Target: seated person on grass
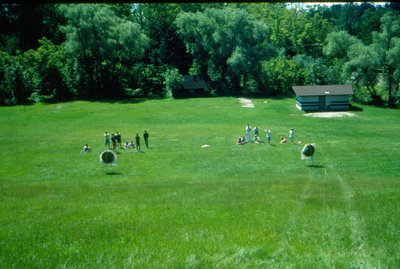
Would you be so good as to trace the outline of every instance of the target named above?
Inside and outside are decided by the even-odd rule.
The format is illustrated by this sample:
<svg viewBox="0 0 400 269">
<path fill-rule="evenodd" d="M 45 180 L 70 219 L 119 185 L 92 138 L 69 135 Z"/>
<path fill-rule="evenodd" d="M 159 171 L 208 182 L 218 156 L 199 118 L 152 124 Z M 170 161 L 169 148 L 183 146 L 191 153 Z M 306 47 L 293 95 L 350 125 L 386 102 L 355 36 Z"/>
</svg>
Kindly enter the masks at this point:
<svg viewBox="0 0 400 269">
<path fill-rule="evenodd" d="M 243 137 L 238 137 L 237 143 L 235 143 L 241 145 L 245 144 L 245 138 Z"/>
<path fill-rule="evenodd" d="M 287 141 L 288 140 L 284 137 L 281 137 L 280 142 L 280 144 L 286 143 Z"/>
<path fill-rule="evenodd" d="M 260 139 L 258 135 L 255 135 L 254 139 L 254 143 L 259 144 L 260 144 Z"/>
<path fill-rule="evenodd" d="M 135 148 L 135 145 L 132 139 L 129 144 L 130 149 L 131 148 Z"/>
<path fill-rule="evenodd" d="M 130 149 L 129 143 L 127 140 L 124 145 L 124 149 Z"/>
<path fill-rule="evenodd" d="M 82 151 L 83 153 L 87 153 L 91 151 L 91 150 L 88 144 L 87 144 L 83 147 Z"/>
</svg>

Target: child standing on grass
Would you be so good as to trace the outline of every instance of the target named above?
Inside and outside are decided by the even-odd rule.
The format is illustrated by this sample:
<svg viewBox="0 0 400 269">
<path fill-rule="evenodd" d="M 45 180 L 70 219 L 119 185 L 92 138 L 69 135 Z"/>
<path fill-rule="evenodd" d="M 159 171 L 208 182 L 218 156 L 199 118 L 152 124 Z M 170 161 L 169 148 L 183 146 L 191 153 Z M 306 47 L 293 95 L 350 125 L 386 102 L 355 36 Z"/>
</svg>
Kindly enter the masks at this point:
<svg viewBox="0 0 400 269">
<path fill-rule="evenodd" d="M 268 129 L 264 130 L 266 131 L 266 135 L 268 146 L 270 146 L 271 134 L 270 130 Z"/>
<path fill-rule="evenodd" d="M 104 137 L 105 139 L 105 147 L 108 147 L 109 149 L 110 145 L 110 133 L 109 135 L 108 131 L 105 131 Z"/>
<path fill-rule="evenodd" d="M 294 129 L 292 129 L 294 128 L 290 129 L 289 134 L 290 140 L 291 138 L 292 143 L 294 143 L 294 137 L 295 133 L 294 135 Z"/>
</svg>

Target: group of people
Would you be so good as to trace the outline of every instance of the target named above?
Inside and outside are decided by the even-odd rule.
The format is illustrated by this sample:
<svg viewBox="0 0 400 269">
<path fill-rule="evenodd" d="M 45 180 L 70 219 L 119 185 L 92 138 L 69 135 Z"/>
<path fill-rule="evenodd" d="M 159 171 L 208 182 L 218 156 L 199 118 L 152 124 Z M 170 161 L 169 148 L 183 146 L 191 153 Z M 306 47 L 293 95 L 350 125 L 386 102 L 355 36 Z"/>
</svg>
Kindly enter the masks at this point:
<svg viewBox="0 0 400 269">
<path fill-rule="evenodd" d="M 138 152 L 140 149 L 141 151 L 141 145 L 140 141 L 141 139 L 138 133 L 136 133 L 135 139 L 135 143 L 132 139 L 129 143 L 127 140 L 122 148 L 121 140 L 122 141 L 121 135 L 119 132 L 113 133 L 115 134 L 110 135 L 108 131 L 105 131 L 104 137 L 105 139 L 105 147 L 108 147 L 110 150 L 110 140 L 112 143 L 112 149 L 115 150 L 118 146 L 119 148 L 130 149 L 136 148 Z M 145 143 L 146 148 L 149 148 L 149 134 L 146 129 L 145 131 L 144 129 L 143 139 Z"/>
<path fill-rule="evenodd" d="M 104 135 L 105 143 L 105 147 L 108 149 L 116 150 L 118 148 L 116 147 L 126 149 L 126 150 L 136 148 L 138 152 L 139 151 L 141 150 L 140 142 L 141 138 L 137 132 L 135 138 L 135 143 L 133 140 L 127 141 L 122 146 L 122 137 L 120 133 L 118 132 L 111 134 L 107 131 L 105 131 Z M 143 138 L 146 148 L 149 148 L 149 134 L 146 129 L 145 131 L 144 129 Z M 91 152 L 91 148 L 89 144 L 85 144 L 82 149 L 81 153 L 87 153 Z M 112 142 L 112 146 L 111 148 L 111 144 Z"/>
<path fill-rule="evenodd" d="M 256 126 L 252 129 L 250 125 L 251 124 L 247 124 L 245 128 L 246 134 L 245 136 L 239 137 L 238 136 L 237 144 L 242 145 L 251 141 L 252 131 L 254 132 L 254 143 L 259 144 L 261 140 L 260 139 L 260 133 L 259 135 L 260 130 L 259 126 Z M 271 130 L 267 128 L 266 130 L 265 128 L 267 145 L 270 146 L 271 140 Z M 292 127 L 289 131 L 289 137 L 292 143 L 294 143 L 294 141 L 295 133 L 293 128 Z M 280 144 L 286 143 L 287 141 L 286 137 L 282 136 L 281 136 L 280 140 Z"/>
<path fill-rule="evenodd" d="M 121 134 L 118 132 L 110 134 L 108 131 L 105 131 L 104 137 L 105 139 L 105 146 L 109 149 L 111 148 L 110 146 L 110 142 L 112 142 L 112 148 L 114 150 L 118 147 L 120 148 L 123 146 L 121 145 L 122 141 Z"/>
</svg>

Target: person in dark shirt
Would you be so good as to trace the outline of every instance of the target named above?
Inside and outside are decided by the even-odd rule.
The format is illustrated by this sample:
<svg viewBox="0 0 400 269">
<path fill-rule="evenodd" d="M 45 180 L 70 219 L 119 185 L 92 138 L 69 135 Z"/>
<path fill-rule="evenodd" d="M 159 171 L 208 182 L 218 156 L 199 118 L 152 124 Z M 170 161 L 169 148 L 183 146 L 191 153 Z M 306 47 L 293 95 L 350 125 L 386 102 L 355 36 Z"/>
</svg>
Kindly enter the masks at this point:
<svg viewBox="0 0 400 269">
<path fill-rule="evenodd" d="M 138 152 L 140 149 L 140 138 L 138 134 L 137 133 L 135 137 L 136 143 L 136 147 Z"/>
<path fill-rule="evenodd" d="M 121 148 L 122 148 L 122 143 L 121 145 L 122 141 L 121 143 L 122 138 L 121 140 L 121 134 L 118 132 L 116 132 L 116 135 L 115 135 L 118 147 Z"/>
<path fill-rule="evenodd" d="M 117 141 L 116 134 L 112 134 L 111 139 L 113 148 L 111 149 L 115 150 L 116 149 Z"/>
<path fill-rule="evenodd" d="M 149 132 L 148 134 L 147 130 L 145 130 L 143 136 L 145 142 L 146 148 L 149 148 L 148 142 L 149 136 Z"/>
</svg>

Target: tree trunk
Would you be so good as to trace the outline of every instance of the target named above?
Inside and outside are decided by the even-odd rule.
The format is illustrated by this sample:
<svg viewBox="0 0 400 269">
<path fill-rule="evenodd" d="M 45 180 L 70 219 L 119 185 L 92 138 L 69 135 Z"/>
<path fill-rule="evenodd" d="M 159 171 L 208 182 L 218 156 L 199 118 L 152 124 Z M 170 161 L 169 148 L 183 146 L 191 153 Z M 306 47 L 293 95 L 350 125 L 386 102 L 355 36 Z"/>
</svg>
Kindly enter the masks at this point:
<svg viewBox="0 0 400 269">
<path fill-rule="evenodd" d="M 395 104 L 392 91 L 393 83 L 392 84 L 393 71 L 391 67 L 387 67 L 387 78 L 388 96 L 388 106 L 390 107 L 394 107 Z"/>
</svg>

